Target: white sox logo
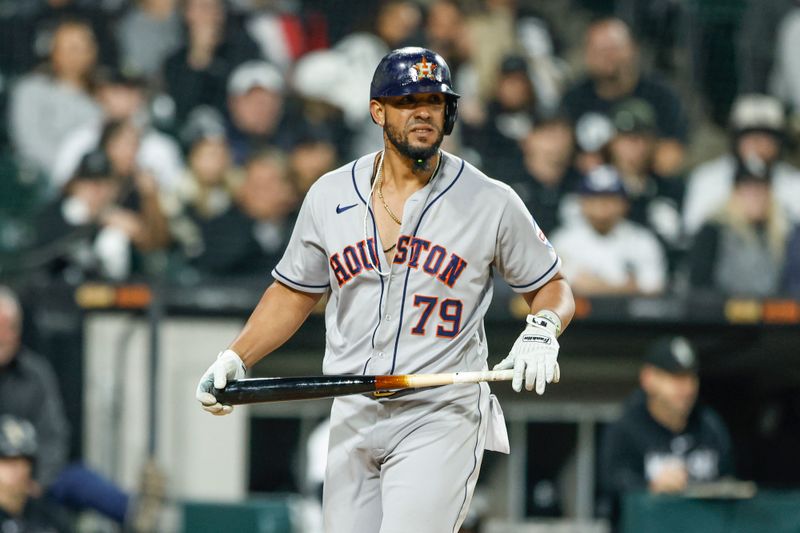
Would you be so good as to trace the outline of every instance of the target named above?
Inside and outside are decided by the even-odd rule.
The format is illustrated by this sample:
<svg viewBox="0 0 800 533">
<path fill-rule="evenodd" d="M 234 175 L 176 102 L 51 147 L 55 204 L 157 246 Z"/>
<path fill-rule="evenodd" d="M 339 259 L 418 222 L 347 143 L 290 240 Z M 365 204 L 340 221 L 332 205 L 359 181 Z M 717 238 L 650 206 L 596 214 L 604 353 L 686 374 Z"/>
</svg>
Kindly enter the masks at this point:
<svg viewBox="0 0 800 533">
<path fill-rule="evenodd" d="M 421 62 L 414 65 L 414 69 L 416 70 L 418 75 L 418 79 L 426 78 L 436 82 L 435 71 L 438 66 L 436 63 L 428 63 L 426 58 L 423 55 Z"/>
</svg>

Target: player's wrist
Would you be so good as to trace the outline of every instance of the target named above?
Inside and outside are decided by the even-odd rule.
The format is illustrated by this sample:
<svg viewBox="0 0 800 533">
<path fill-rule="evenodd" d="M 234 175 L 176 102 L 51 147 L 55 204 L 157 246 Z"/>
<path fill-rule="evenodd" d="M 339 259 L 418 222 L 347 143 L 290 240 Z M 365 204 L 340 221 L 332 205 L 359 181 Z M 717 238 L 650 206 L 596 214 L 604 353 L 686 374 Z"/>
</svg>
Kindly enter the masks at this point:
<svg viewBox="0 0 800 533">
<path fill-rule="evenodd" d="M 556 337 L 560 335 L 562 326 L 560 317 L 555 312 L 545 309 L 544 309 L 532 314 L 527 315 L 526 322 L 527 324 L 545 329 Z"/>
<path fill-rule="evenodd" d="M 243 358 L 235 351 L 231 349 L 227 349 L 219 353 L 218 358 L 227 358 L 232 359 L 240 364 L 242 370 L 246 372 L 248 367 L 245 363 Z"/>
</svg>

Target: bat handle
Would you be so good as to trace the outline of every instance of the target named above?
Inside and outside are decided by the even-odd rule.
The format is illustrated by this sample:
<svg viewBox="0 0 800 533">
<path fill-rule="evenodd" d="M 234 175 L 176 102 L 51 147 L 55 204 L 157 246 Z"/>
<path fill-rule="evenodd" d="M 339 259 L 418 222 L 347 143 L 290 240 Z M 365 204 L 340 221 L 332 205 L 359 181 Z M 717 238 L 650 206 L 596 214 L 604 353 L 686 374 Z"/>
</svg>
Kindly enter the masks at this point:
<svg viewBox="0 0 800 533">
<path fill-rule="evenodd" d="M 469 383 L 501 381 L 508 381 L 513 379 L 514 371 L 512 368 L 507 370 L 491 370 L 462 372 L 458 372 L 453 375 L 453 383 Z"/>
</svg>

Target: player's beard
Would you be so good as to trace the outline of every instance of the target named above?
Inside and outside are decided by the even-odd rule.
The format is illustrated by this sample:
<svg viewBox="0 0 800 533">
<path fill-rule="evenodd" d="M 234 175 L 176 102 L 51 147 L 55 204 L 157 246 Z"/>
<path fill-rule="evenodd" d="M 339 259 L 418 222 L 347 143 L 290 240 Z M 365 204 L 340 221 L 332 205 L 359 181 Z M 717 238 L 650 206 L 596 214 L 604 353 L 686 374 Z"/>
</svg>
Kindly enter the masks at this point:
<svg viewBox="0 0 800 533">
<path fill-rule="evenodd" d="M 383 127 L 388 139 L 401 155 L 405 156 L 412 160 L 416 171 L 428 170 L 430 160 L 436 155 L 443 140 L 444 134 L 441 129 L 437 129 L 438 135 L 434 143 L 429 146 L 420 147 L 412 146 L 408 141 L 408 134 L 403 135 L 396 129 L 387 124 Z M 431 127 L 436 128 L 432 124 Z"/>
</svg>

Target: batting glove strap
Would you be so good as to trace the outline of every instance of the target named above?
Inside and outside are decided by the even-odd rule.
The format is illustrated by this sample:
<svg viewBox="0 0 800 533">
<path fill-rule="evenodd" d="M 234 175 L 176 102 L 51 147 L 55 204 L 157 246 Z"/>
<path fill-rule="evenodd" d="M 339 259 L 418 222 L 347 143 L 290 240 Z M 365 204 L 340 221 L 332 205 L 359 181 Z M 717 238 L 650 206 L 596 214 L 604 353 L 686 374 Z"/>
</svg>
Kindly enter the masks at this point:
<svg viewBox="0 0 800 533">
<path fill-rule="evenodd" d="M 561 332 L 561 320 L 557 314 L 549 310 L 544 309 L 532 315 L 531 314 L 527 315 L 526 322 L 529 326 L 536 326 L 544 328 L 551 332 L 554 336 L 558 337 Z"/>
</svg>

